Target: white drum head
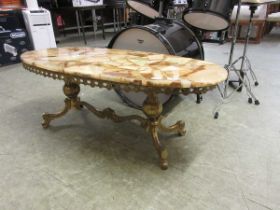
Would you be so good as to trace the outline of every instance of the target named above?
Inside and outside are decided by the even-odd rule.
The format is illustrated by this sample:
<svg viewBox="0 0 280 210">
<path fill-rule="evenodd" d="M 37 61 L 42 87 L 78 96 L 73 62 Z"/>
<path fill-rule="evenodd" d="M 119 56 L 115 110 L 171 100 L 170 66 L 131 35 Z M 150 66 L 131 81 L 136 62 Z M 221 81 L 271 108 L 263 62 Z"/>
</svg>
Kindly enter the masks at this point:
<svg viewBox="0 0 280 210">
<path fill-rule="evenodd" d="M 229 22 L 225 19 L 212 13 L 206 13 L 194 11 L 191 12 L 186 14 L 185 14 L 183 18 L 184 18 L 185 22 L 195 27 L 203 30 L 212 31 L 218 31 L 226 29 L 229 26 Z"/>
<path fill-rule="evenodd" d="M 150 31 L 139 28 L 130 28 L 124 31 L 117 37 L 112 46 L 113 49 L 122 49 L 133 50 L 151 52 L 166 54 L 170 54 L 168 50 L 161 40 L 153 34 Z"/>
<path fill-rule="evenodd" d="M 130 7 L 134 10 L 142 14 L 143 15 L 152 19 L 156 19 L 154 18 L 159 17 L 159 12 L 154 9 L 148 5 L 147 5 L 143 3 L 141 3 L 137 1 L 132 0 L 128 0 L 127 2 Z"/>
</svg>

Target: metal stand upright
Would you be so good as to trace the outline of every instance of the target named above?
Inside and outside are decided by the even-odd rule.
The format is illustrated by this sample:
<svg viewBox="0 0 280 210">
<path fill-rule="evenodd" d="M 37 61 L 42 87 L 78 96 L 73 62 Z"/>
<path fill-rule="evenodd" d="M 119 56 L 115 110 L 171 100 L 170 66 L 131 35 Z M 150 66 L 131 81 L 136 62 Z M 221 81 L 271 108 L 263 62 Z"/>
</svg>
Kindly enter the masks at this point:
<svg viewBox="0 0 280 210">
<path fill-rule="evenodd" d="M 239 20 L 241 5 L 241 0 L 239 0 L 235 23 L 235 28 L 234 35 L 232 41 L 230 53 L 229 61 L 228 65 L 225 65 L 225 69 L 226 69 L 228 73 L 228 77 L 224 84 L 224 91 L 219 85 L 218 88 L 223 100 L 222 103 L 217 106 L 214 111 L 214 117 L 216 120 L 219 116 L 219 111 L 222 105 L 225 104 L 225 100 L 228 99 L 234 95 L 234 93 L 241 91 L 243 86 L 245 88 L 248 96 L 248 102 L 251 104 L 254 100 L 255 105 L 259 105 L 260 103 L 259 101 L 253 93 L 251 89 L 251 85 L 249 77 L 247 73 L 249 72 L 254 82 L 255 86 L 259 85 L 258 84 L 257 78 L 254 72 L 251 67 L 251 64 L 247 56 L 247 50 L 252 29 L 252 22 L 253 16 L 257 8 L 257 5 L 250 5 L 250 9 L 251 13 L 250 12 L 249 26 L 247 31 L 245 44 L 244 46 L 243 55 L 236 60 L 232 61 L 239 30 Z M 238 79 L 237 81 L 232 81 L 229 79 L 231 71 L 237 75 Z M 232 85 L 234 82 L 238 82 L 238 86 L 233 88 L 235 89 L 230 93 L 228 93 L 228 87 Z M 239 70 L 234 66 L 241 60 L 241 66 Z"/>
</svg>

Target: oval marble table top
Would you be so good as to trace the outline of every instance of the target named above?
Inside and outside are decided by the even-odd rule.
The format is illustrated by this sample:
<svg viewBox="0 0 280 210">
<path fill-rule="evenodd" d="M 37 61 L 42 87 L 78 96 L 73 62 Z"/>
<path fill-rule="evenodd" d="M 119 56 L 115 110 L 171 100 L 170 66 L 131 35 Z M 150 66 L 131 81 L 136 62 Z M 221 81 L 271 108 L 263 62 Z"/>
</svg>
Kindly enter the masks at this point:
<svg viewBox="0 0 280 210">
<path fill-rule="evenodd" d="M 75 47 L 71 48 L 56 48 L 38 51 L 30 51 L 22 54 L 21 58 L 23 63 L 32 67 L 46 70 L 55 73 L 61 73 L 67 76 L 76 76 L 87 79 L 99 80 L 124 84 L 138 85 L 147 87 L 174 88 L 192 88 L 213 86 L 223 81 L 227 78 L 227 72 L 223 67 L 209 62 L 187 58 L 168 55 L 145 52 L 99 48 Z"/>
</svg>

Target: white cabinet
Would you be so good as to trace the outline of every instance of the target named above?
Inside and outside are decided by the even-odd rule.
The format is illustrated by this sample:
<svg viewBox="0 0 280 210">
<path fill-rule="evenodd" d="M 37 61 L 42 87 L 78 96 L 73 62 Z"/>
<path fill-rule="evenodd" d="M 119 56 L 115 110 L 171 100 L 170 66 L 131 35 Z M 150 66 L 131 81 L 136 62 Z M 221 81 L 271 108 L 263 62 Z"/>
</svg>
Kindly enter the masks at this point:
<svg viewBox="0 0 280 210">
<path fill-rule="evenodd" d="M 56 48 L 56 44 L 54 34 L 51 18 L 50 12 L 45 9 L 41 8 L 37 10 L 23 10 L 23 14 L 25 23 L 29 36 L 30 39 L 35 50 L 38 50 L 50 48 Z"/>
</svg>

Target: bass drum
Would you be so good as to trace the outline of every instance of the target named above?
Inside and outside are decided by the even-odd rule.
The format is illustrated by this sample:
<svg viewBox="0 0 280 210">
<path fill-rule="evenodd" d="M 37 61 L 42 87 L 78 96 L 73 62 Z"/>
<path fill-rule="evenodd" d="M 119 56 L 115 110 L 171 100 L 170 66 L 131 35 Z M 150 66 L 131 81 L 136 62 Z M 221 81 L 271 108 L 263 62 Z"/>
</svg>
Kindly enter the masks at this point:
<svg viewBox="0 0 280 210">
<path fill-rule="evenodd" d="M 189 28 L 179 21 L 167 19 L 156 19 L 155 23 L 149 25 L 143 26 L 133 26 L 129 28 L 123 30 L 113 37 L 108 46 L 108 48 L 133 50 L 159 53 L 175 55 L 184 57 L 188 57 L 196 59 L 204 59 L 204 51 L 201 43 L 195 35 Z M 144 93 L 125 92 L 117 89 L 115 89 L 117 93 L 126 104 L 132 107 L 136 108 L 141 109 L 146 96 Z M 158 97 L 162 104 L 167 103 L 174 95 L 159 94 Z"/>
</svg>

